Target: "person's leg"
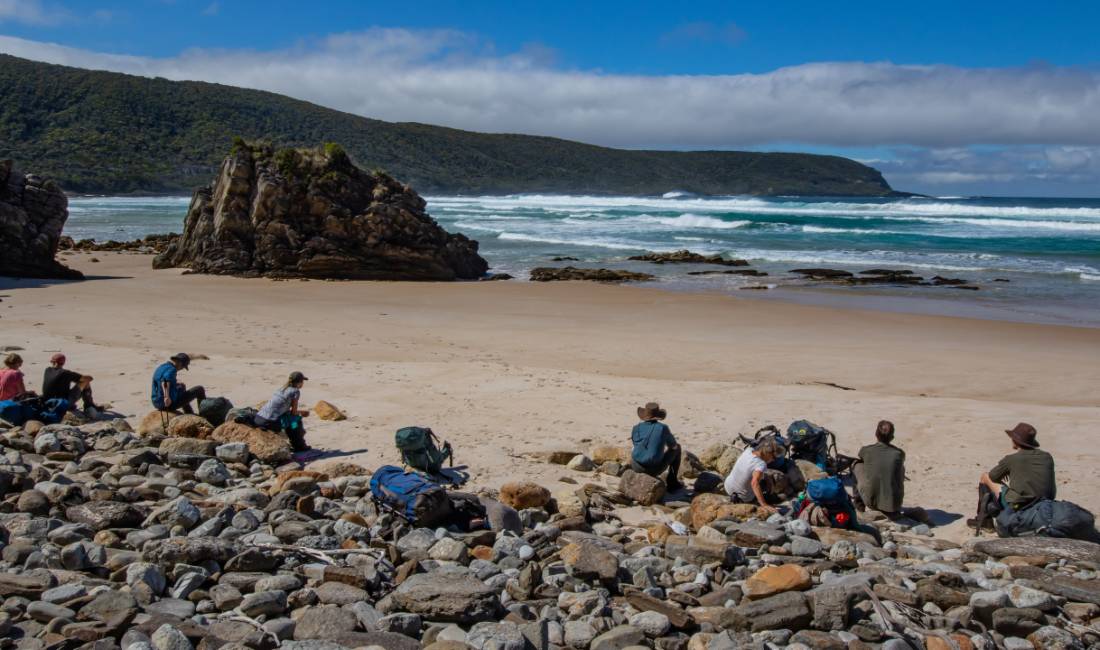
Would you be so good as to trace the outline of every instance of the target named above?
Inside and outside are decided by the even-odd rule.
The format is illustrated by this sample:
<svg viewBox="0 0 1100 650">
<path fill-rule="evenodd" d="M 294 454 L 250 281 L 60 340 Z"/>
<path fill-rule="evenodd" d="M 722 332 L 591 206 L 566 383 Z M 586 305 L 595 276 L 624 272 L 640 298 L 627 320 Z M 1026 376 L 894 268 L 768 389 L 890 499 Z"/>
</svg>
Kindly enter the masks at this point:
<svg viewBox="0 0 1100 650">
<path fill-rule="evenodd" d="M 306 443 L 304 438 L 305 434 L 301 416 L 292 415 L 288 413 L 280 417 L 279 423 L 283 431 L 287 436 L 294 451 L 299 452 L 307 451 L 312 448 Z"/>
<path fill-rule="evenodd" d="M 196 405 L 206 398 L 205 389 L 201 386 L 196 386 L 192 388 L 183 390 L 180 402 L 177 406 L 185 412 L 183 413 L 193 414 L 194 411 L 191 406 L 191 402 L 195 401 Z"/>
<path fill-rule="evenodd" d="M 668 469 L 666 484 L 669 491 L 674 491 L 683 488 L 678 476 L 682 458 L 682 452 L 681 447 L 677 446 L 667 450 L 662 460 L 662 464 L 667 465 Z"/>
<path fill-rule="evenodd" d="M 640 464 L 632 459 L 630 463 L 630 467 L 634 472 L 648 475 L 656 477 L 658 475 L 666 468 L 663 464 L 656 467 L 647 467 Z"/>
</svg>

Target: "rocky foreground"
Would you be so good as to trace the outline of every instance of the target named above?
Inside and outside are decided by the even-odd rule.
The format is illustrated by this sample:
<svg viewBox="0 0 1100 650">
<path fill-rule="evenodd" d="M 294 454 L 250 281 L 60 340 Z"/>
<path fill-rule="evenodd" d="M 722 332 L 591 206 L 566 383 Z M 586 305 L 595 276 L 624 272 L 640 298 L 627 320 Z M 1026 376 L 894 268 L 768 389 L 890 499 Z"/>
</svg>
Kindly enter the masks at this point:
<svg viewBox="0 0 1100 650">
<path fill-rule="evenodd" d="M 217 427 L 197 416 L 178 416 L 165 425 L 152 413 L 133 429 L 124 421 L 0 428 L 0 599 L 0 647 L 159 650 L 286 647 L 301 650 L 353 648 L 621 649 L 631 647 L 702 650 L 745 648 L 1100 648 L 1100 544 L 1051 539 L 984 539 L 961 547 L 932 537 L 929 528 L 882 521 L 862 532 L 817 528 L 779 516 L 763 519 L 752 505 L 734 505 L 718 494 L 664 495 L 663 483 L 624 469 L 622 449 L 546 453 L 542 461 L 565 464 L 561 490 L 518 482 L 479 496 L 492 529 L 472 532 L 402 527 L 390 514 L 377 512 L 369 497 L 369 472 L 360 466 L 332 461 L 304 471 L 291 462 L 286 438 L 231 422 Z M 684 478 L 726 468 L 736 451 L 724 446 L 684 462 Z M 618 486 L 576 483 L 595 470 Z M 640 520 L 622 508 L 653 503 Z"/>
<path fill-rule="evenodd" d="M 382 172 L 367 172 L 354 165 L 340 146 L 331 144 L 319 149 L 274 149 L 269 145 L 238 142 L 222 164 L 213 185 L 197 190 L 186 215 L 182 234 L 155 257 L 153 268 L 189 267 L 193 272 L 253 277 L 382 280 L 431 280 L 480 279 L 489 266 L 478 254 L 478 243 L 460 234 L 449 234 L 425 213 L 425 202 L 415 191 Z"/>
</svg>

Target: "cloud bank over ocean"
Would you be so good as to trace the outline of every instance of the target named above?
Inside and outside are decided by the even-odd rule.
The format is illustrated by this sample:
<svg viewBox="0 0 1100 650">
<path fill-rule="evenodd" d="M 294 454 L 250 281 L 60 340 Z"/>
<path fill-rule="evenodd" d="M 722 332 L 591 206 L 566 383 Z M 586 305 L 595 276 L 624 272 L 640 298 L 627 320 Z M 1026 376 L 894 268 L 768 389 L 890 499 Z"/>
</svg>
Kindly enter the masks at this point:
<svg viewBox="0 0 1100 650">
<path fill-rule="evenodd" d="M 647 76 L 558 68 L 542 47 L 501 54 L 490 43 L 458 30 L 377 29 L 328 36 L 276 51 L 192 49 L 170 58 L 152 58 L 90 51 L 0 35 L 0 52 L 47 62 L 179 80 L 199 80 L 272 91 L 352 113 L 386 120 L 424 122 L 480 131 L 549 135 L 609 146 L 659 148 L 876 149 L 882 156 L 858 156 L 881 168 L 896 186 L 947 187 L 975 184 L 1045 183 L 1087 187 L 1100 181 L 1100 69 L 1044 65 L 1004 68 L 965 68 L 955 66 L 852 62 L 807 63 L 760 74 Z"/>
</svg>

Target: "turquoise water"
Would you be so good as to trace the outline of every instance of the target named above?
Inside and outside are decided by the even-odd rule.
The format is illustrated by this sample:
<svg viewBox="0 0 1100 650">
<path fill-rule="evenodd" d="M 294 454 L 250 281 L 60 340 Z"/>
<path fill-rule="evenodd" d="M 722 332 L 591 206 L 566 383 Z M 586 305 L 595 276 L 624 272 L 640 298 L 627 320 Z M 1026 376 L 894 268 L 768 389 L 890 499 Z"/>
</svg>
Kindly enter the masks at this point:
<svg viewBox="0 0 1100 650">
<path fill-rule="evenodd" d="M 660 275 L 659 284 L 673 289 L 733 292 L 747 285 L 768 284 L 779 289 L 771 295 L 789 295 L 807 284 L 786 273 L 793 268 L 817 266 L 857 271 L 872 268 L 907 268 L 927 277 L 935 275 L 962 278 L 983 287 L 977 292 L 935 288 L 836 287 L 836 293 L 914 299 L 947 306 L 934 311 L 958 311 L 963 304 L 1005 310 L 1009 318 L 1100 325 L 1100 200 L 1011 198 L 811 199 L 802 198 L 698 197 L 673 192 L 660 197 L 522 196 L 482 197 L 427 197 L 429 211 L 447 230 L 463 232 L 481 243 L 481 251 L 496 272 L 507 272 L 522 278 L 534 266 L 548 265 L 550 256 L 577 257 L 580 264 L 644 270 Z M 152 233 L 179 231 L 189 200 L 185 198 L 80 197 L 72 199 L 66 233 L 75 238 L 132 239 Z M 684 248 L 701 253 L 717 253 L 751 260 L 754 268 L 770 273 L 767 278 L 686 275 L 697 267 L 628 263 L 625 257 L 646 251 L 671 251 Z"/>
</svg>

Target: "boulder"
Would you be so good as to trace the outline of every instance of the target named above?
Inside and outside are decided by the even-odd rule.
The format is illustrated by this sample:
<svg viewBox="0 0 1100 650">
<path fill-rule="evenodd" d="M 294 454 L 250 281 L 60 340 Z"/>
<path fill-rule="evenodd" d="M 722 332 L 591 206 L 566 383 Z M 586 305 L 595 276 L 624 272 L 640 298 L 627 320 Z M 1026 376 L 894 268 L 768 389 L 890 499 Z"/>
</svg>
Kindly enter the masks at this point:
<svg viewBox="0 0 1100 650">
<path fill-rule="evenodd" d="M 293 149 L 275 150 L 271 145 L 237 142 L 222 164 L 213 185 L 195 191 L 181 236 L 154 259 L 154 268 L 189 267 L 193 272 L 250 276 L 332 278 L 375 280 L 436 280 L 475 279 L 485 274 L 489 264 L 477 254 L 478 244 L 461 234 L 448 234 L 425 211 L 426 203 L 416 192 L 382 172 L 369 173 L 355 166 L 339 145 L 327 145 L 319 150 Z"/>
<path fill-rule="evenodd" d="M 197 415 L 189 414 L 182 414 L 172 418 L 169 422 L 166 432 L 168 436 L 177 437 L 207 439 L 214 428 L 206 418 Z"/>
<path fill-rule="evenodd" d="M 739 547 L 733 544 L 719 541 L 710 541 L 697 536 L 684 536 L 670 535 L 665 542 L 665 554 L 672 559 L 680 558 L 689 563 L 701 566 L 712 563 L 718 563 L 730 568 L 742 562 L 744 557 Z"/>
<path fill-rule="evenodd" d="M 803 591 L 812 587 L 812 579 L 810 573 L 804 567 L 794 564 L 773 566 L 766 566 L 755 573 L 745 582 L 742 588 L 745 596 L 751 600 L 757 600 L 788 591 Z"/>
<path fill-rule="evenodd" d="M 614 283 L 633 281 L 650 281 L 657 278 L 650 274 L 620 270 L 598 269 L 585 269 L 568 266 L 563 268 L 551 267 L 538 267 L 530 270 L 530 280 L 536 282 L 563 281 L 592 281 Z"/>
<path fill-rule="evenodd" d="M 505 483 L 500 490 L 500 502 L 518 510 L 530 508 L 543 508 L 550 502 L 550 491 L 535 483 L 524 481 Z"/>
<path fill-rule="evenodd" d="M 313 406 L 313 412 L 319 419 L 329 421 L 342 421 L 347 419 L 347 416 L 338 408 L 332 404 L 324 400 L 320 400 Z"/>
<path fill-rule="evenodd" d="M 73 506 L 66 509 L 66 518 L 73 523 L 81 523 L 87 525 L 96 531 L 100 531 L 111 528 L 132 528 L 140 526 L 145 518 L 140 510 L 128 504 L 110 501 L 93 501 Z"/>
<path fill-rule="evenodd" d="M 292 450 L 288 438 L 283 434 L 260 429 L 236 422 L 227 422 L 214 429 L 209 438 L 219 443 L 242 442 L 247 444 L 250 452 L 261 461 L 272 464 L 279 464 L 290 460 L 292 456 Z"/>
<path fill-rule="evenodd" d="M 812 618 L 806 599 L 800 592 L 790 591 L 767 598 L 747 602 L 729 611 L 733 629 L 750 630 L 754 632 L 777 629 L 800 630 L 808 626 Z"/>
<path fill-rule="evenodd" d="M 971 550 L 998 558 L 1009 556 L 1048 556 L 1071 561 L 1082 561 L 1100 565 L 1100 544 L 1086 541 L 1063 538 L 1039 537 L 1027 537 L 984 539 L 969 541 L 964 546 Z"/>
<path fill-rule="evenodd" d="M 750 504 L 734 504 L 727 495 L 709 494 L 699 494 L 692 500 L 690 508 L 691 524 L 697 530 L 716 520 L 727 519 L 738 521 L 744 521 L 757 515 L 757 506 Z"/>
<path fill-rule="evenodd" d="M 180 414 L 158 411 L 151 411 L 144 416 L 138 425 L 136 432 L 139 436 L 160 435 L 168 435 L 164 425 L 166 420 L 169 422 Z"/>
<path fill-rule="evenodd" d="M 25 174 L 13 168 L 12 160 L 0 160 L 0 252 L 0 276 L 35 278 L 83 279 L 83 274 L 60 263 L 55 258 L 59 245 L 62 231 L 68 216 L 67 199 L 63 191 L 54 181 L 31 174 Z"/>
<path fill-rule="evenodd" d="M 644 506 L 652 505 L 660 501 L 666 491 L 666 485 L 664 481 L 651 476 L 628 469 L 622 475 L 619 485 L 619 491 L 634 502 Z"/>
<path fill-rule="evenodd" d="M 405 580 L 391 595 L 394 604 L 403 611 L 418 614 L 427 619 L 464 624 L 490 620 L 496 615 L 500 607 L 497 591 L 471 575 L 443 575 L 425 573 L 414 575 Z"/>
<path fill-rule="evenodd" d="M 580 543 L 572 543 L 561 549 L 560 556 L 569 570 L 572 574 L 583 579 L 587 578 L 591 579 L 608 580 L 614 579 L 618 571 L 619 563 L 615 555 L 608 551 L 595 545 L 596 544 Z"/>
<path fill-rule="evenodd" d="M 685 249 L 666 253 L 650 253 L 629 257 L 628 259 L 634 261 L 644 261 L 657 264 L 678 263 L 706 264 L 741 267 L 750 265 L 748 261 L 741 259 L 728 259 L 719 254 L 709 255 L 698 254 Z"/>
<path fill-rule="evenodd" d="M 598 446 L 591 450 L 590 457 L 595 464 L 600 465 L 609 462 L 616 462 L 625 465 L 630 463 L 630 450 L 625 447 L 617 446 Z"/>
<path fill-rule="evenodd" d="M 214 456 L 217 447 L 217 443 L 213 441 L 196 438 L 184 437 L 165 438 L 161 443 L 158 450 L 160 455 L 164 457 L 177 454 L 205 456 Z"/>
</svg>

